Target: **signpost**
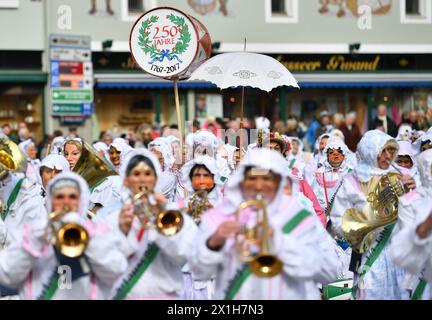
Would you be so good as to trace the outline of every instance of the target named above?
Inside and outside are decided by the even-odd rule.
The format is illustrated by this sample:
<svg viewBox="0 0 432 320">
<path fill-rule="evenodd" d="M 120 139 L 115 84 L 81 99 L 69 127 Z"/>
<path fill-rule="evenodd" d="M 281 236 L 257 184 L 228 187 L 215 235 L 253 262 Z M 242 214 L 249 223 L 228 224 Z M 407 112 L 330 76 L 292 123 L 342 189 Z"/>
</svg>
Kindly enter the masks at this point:
<svg viewBox="0 0 432 320">
<path fill-rule="evenodd" d="M 82 124 L 93 112 L 93 66 L 91 60 L 91 38 L 87 36 L 59 35 L 51 35 L 49 40 L 50 46 L 50 80 L 51 92 L 50 96 L 51 100 L 51 112 L 52 116 L 61 117 L 61 123 L 65 125 L 70 124 Z"/>
</svg>

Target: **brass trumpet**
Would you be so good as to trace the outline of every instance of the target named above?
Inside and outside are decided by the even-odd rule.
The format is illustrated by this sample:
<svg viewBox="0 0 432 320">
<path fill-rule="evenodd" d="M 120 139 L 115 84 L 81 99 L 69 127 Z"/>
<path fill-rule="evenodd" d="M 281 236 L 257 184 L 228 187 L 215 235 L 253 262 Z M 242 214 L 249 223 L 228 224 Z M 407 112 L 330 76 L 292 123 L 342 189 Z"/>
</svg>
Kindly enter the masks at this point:
<svg viewBox="0 0 432 320">
<path fill-rule="evenodd" d="M 51 212 L 49 215 L 49 227 L 51 227 L 52 234 L 56 238 L 52 241 L 48 235 L 48 229 L 47 232 L 47 240 L 49 243 L 53 243 L 60 252 L 63 255 L 70 258 L 76 258 L 81 256 L 85 251 L 87 247 L 89 240 L 89 234 L 83 227 L 76 223 L 64 223 L 57 229 L 55 225 L 59 219 L 69 212 L 69 208 L 64 208 L 63 210 Z"/>
<path fill-rule="evenodd" d="M 200 221 L 203 214 L 207 209 L 208 198 L 208 194 L 206 190 L 199 190 L 192 194 L 192 195 L 189 199 L 188 204 L 189 214 L 192 218 L 195 223 L 199 224 Z"/>
<path fill-rule="evenodd" d="M 142 227 L 147 229 L 154 228 L 161 234 L 165 236 L 172 236 L 178 233 L 183 226 L 184 220 L 180 211 L 174 210 L 162 210 L 155 202 L 150 199 L 154 195 L 151 191 L 145 188 L 142 191 L 132 197 L 134 207 L 134 211 L 141 223 Z M 145 205 L 142 200 L 144 198 L 146 202 Z"/>
<path fill-rule="evenodd" d="M 237 209 L 236 216 L 237 221 L 240 221 L 240 213 L 245 209 L 249 207 L 256 207 L 259 211 L 259 218 L 254 228 L 245 229 L 240 233 L 244 237 L 244 241 L 239 241 L 238 236 L 236 238 L 236 249 L 241 260 L 249 263 L 249 267 L 252 273 L 259 277 L 272 277 L 278 275 L 282 269 L 282 263 L 278 257 L 270 253 L 269 246 L 269 230 L 267 209 L 265 202 L 261 199 L 261 195 L 258 195 L 257 199 L 242 202 Z M 257 254 L 253 255 L 248 247 L 251 245 L 258 245 L 261 247 Z"/>
</svg>

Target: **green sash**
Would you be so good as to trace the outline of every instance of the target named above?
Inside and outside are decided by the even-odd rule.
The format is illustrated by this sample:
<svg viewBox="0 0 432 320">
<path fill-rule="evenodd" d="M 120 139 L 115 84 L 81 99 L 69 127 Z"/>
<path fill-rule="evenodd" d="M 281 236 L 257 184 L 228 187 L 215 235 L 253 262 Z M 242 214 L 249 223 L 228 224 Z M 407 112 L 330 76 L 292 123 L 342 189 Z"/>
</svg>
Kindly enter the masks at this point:
<svg viewBox="0 0 432 320">
<path fill-rule="evenodd" d="M 246 280 L 251 274 L 251 272 L 248 264 L 246 262 L 239 271 L 234 277 L 230 285 L 224 300 L 233 300 L 237 294 L 243 284 Z M 289 234 L 291 232 L 306 218 L 310 215 L 309 211 L 303 210 L 299 212 L 289 221 L 286 224 L 282 229 L 285 234 Z"/>
<path fill-rule="evenodd" d="M 423 294 L 426 287 L 427 282 L 422 278 L 418 284 L 412 296 L 411 300 L 421 300 Z"/>
<path fill-rule="evenodd" d="M 7 206 L 3 212 L 1 213 L 1 217 L 3 221 L 5 221 L 11 207 L 16 200 L 18 196 L 20 189 L 24 181 L 24 177 L 23 179 L 19 180 L 12 191 L 12 192 L 9 197 L 7 202 Z"/>
<path fill-rule="evenodd" d="M 94 190 L 104 182 L 108 180 L 108 178 L 105 178 L 99 181 L 92 187 L 91 186 L 90 193 L 93 193 Z"/>
<path fill-rule="evenodd" d="M 156 244 L 151 244 L 144 255 L 143 259 L 137 266 L 126 281 L 121 285 L 113 299 L 114 300 L 123 300 L 137 283 L 142 276 L 154 260 L 160 250 Z"/>
<path fill-rule="evenodd" d="M 295 158 L 293 159 L 292 159 L 289 165 L 289 168 L 292 169 L 296 161 L 296 158 Z"/>
<path fill-rule="evenodd" d="M 353 298 L 356 299 L 356 295 L 358 287 L 358 283 L 360 283 L 371 268 L 373 264 L 379 256 L 387 243 L 389 240 L 396 223 L 393 223 L 393 224 L 386 226 L 382 233 L 381 234 L 381 239 L 379 242 L 372 251 L 371 255 L 369 256 L 362 269 L 363 269 L 359 276 L 357 283 L 353 288 Z"/>
<path fill-rule="evenodd" d="M 58 285 L 59 275 L 57 271 L 57 267 L 56 267 L 54 272 L 51 277 L 50 280 L 43 290 L 42 294 L 36 299 L 39 300 L 51 300 L 57 291 L 58 289 Z"/>
</svg>

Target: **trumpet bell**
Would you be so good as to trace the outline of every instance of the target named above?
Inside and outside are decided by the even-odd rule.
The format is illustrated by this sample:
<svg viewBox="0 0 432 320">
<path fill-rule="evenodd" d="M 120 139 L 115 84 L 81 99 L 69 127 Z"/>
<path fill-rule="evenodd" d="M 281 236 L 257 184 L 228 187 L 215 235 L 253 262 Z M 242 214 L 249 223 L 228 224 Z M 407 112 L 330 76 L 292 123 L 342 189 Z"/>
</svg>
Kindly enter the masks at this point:
<svg viewBox="0 0 432 320">
<path fill-rule="evenodd" d="M 252 259 L 249 263 L 250 271 L 255 275 L 259 277 L 268 278 L 273 277 L 279 274 L 282 270 L 283 265 L 279 258 L 273 255 L 269 254 L 259 254 Z"/>
<path fill-rule="evenodd" d="M 60 252 L 65 256 L 71 258 L 77 258 L 83 254 L 87 246 L 89 241 L 89 237 L 88 233 L 84 228 L 79 225 L 75 223 L 67 223 L 60 228 L 57 233 L 56 241 L 56 245 Z"/>
<path fill-rule="evenodd" d="M 164 211 L 160 213 L 157 217 L 156 222 L 156 227 L 159 233 L 165 236 L 172 236 L 178 233 L 181 229 L 184 223 L 184 220 L 180 212 L 175 210 L 167 210 L 169 211 Z"/>
</svg>

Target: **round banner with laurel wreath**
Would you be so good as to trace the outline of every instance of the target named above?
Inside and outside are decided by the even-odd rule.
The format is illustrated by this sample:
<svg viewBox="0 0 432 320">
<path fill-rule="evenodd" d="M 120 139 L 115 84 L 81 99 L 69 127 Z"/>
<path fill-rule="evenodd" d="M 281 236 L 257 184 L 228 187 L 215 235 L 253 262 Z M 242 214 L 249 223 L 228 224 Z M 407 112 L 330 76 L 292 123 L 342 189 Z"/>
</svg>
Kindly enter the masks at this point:
<svg viewBox="0 0 432 320">
<path fill-rule="evenodd" d="M 197 30 L 192 21 L 187 15 L 178 10 L 173 8 L 164 7 L 162 8 L 156 8 L 145 13 L 136 21 L 131 31 L 130 38 L 130 49 L 133 57 L 137 64 L 145 71 L 153 75 L 167 79 L 180 78 L 184 75 L 191 64 L 193 63 L 198 52 L 199 42 Z"/>
</svg>

